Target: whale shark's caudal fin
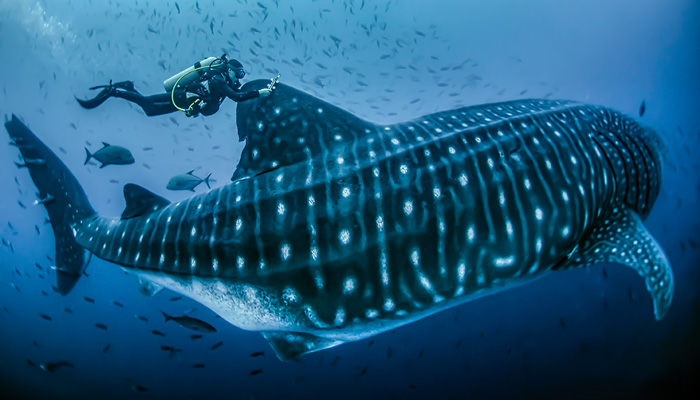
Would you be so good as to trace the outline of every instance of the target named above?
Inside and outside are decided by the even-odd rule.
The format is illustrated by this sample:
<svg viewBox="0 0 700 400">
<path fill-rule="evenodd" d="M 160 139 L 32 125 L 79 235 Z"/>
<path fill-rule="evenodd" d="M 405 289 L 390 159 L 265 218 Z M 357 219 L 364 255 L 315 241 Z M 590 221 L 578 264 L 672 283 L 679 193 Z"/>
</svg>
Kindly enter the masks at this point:
<svg viewBox="0 0 700 400">
<path fill-rule="evenodd" d="M 657 242 L 645 228 L 638 214 L 628 209 L 619 210 L 598 221 L 594 228 L 580 243 L 577 249 L 571 254 L 569 258 L 554 269 L 568 269 L 585 266 L 602 262 L 612 262 L 626 265 L 634 269 L 644 278 L 646 286 L 652 297 L 654 308 L 654 314 L 657 320 L 662 319 L 668 310 L 672 300 L 674 288 L 673 275 L 670 265 L 663 251 Z"/>
<path fill-rule="evenodd" d="M 79 221 L 92 217 L 96 214 L 78 181 L 54 153 L 23 123 L 14 114 L 11 119 L 5 123 L 6 130 L 25 161 L 32 179 L 38 190 L 39 202 L 43 204 L 48 213 L 51 226 L 54 232 L 56 249 L 55 257 L 57 276 L 57 286 L 60 294 L 67 294 L 75 285 L 83 273 L 87 262 L 85 249 L 76 242 L 72 230 L 71 225 Z"/>
</svg>

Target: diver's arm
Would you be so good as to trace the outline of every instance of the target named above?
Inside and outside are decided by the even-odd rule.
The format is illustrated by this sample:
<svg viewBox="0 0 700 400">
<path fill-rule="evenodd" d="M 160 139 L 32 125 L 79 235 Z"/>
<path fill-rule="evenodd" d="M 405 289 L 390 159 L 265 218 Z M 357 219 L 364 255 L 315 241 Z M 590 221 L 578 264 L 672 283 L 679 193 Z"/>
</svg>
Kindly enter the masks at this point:
<svg viewBox="0 0 700 400">
<path fill-rule="evenodd" d="M 225 81 L 215 78 L 210 81 L 210 89 L 221 95 L 229 98 L 236 102 L 239 102 L 258 97 L 261 95 L 257 90 L 245 92 L 241 92 L 233 90 Z"/>
</svg>

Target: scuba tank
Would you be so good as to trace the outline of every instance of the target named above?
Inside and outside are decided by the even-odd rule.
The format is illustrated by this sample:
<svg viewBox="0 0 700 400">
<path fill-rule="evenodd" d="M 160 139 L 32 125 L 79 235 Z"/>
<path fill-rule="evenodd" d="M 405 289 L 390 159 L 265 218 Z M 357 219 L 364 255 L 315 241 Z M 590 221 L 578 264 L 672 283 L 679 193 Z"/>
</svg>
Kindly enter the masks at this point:
<svg viewBox="0 0 700 400">
<path fill-rule="evenodd" d="M 209 67 L 214 67 L 218 64 L 222 64 L 226 61 L 221 57 L 209 57 L 196 63 L 188 68 L 165 80 L 163 83 L 165 90 L 169 92 L 173 90 L 176 84 L 179 87 L 184 87 L 200 79 L 200 74 L 202 69 Z"/>
</svg>

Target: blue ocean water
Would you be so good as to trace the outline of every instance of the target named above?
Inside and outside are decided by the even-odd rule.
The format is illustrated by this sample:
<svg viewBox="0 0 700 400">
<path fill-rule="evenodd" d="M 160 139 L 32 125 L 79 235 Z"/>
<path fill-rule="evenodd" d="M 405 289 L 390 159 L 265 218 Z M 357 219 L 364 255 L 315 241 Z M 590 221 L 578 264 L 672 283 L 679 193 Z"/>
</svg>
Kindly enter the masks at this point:
<svg viewBox="0 0 700 400">
<path fill-rule="evenodd" d="M 698 371 L 699 348 L 694 339 L 699 335 L 700 188 L 698 151 L 700 133 L 700 3 L 691 0 L 537 1 L 281 1 L 36 1 L 4 0 L 0 5 L 0 112 L 18 115 L 71 168 L 100 215 L 120 215 L 124 207 L 122 186 L 132 181 L 176 202 L 192 194 L 165 190 L 169 177 L 192 170 L 200 177 L 212 173 L 212 186 L 227 184 L 243 149 L 236 132 L 235 103 L 226 99 L 217 115 L 187 119 L 182 113 L 150 118 L 127 102 L 112 98 L 95 110 L 82 110 L 73 98 L 92 96 L 91 86 L 130 79 L 145 94 L 162 92 L 162 81 L 204 57 L 226 54 L 243 62 L 250 79 L 269 79 L 279 70 L 282 81 L 376 123 L 395 123 L 438 111 L 470 105 L 527 98 L 567 99 L 605 106 L 623 112 L 660 133 L 668 147 L 661 193 L 645 225 L 665 250 L 675 275 L 675 295 L 666 318 L 656 322 L 643 280 L 630 268 L 606 263 L 578 270 L 553 272 L 536 281 L 484 297 L 374 337 L 281 362 L 260 334 L 233 327 L 202 305 L 164 289 L 151 298 L 142 295 L 135 280 L 116 265 L 94 258 L 77 286 L 66 297 L 54 292 L 54 237 L 27 171 L 15 167 L 17 148 L 0 144 L 0 305 L 0 397 L 5 398 L 258 398 L 635 398 L 676 396 L 691 388 Z M 126 146 L 137 160 L 129 166 L 83 165 L 86 148 L 99 148 L 101 141 Z M 212 324 L 218 331 L 193 339 L 194 332 L 164 319 L 160 310 L 175 315 L 186 314 Z"/>
</svg>

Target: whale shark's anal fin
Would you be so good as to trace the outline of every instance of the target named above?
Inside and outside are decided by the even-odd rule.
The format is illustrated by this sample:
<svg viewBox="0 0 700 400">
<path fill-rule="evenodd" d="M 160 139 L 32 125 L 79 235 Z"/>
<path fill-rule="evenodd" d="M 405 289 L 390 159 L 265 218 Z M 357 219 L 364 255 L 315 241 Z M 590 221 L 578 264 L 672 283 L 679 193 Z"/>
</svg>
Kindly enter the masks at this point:
<svg viewBox="0 0 700 400">
<path fill-rule="evenodd" d="M 646 286 L 652 297 L 655 317 L 658 321 L 663 318 L 671 304 L 674 289 L 673 274 L 668 260 L 660 246 L 643 225 L 640 216 L 633 211 L 626 209 L 621 209 L 606 218 L 601 219 L 593 229 L 580 243 L 577 249 L 571 254 L 567 260 L 553 269 L 569 269 L 581 267 L 603 262 L 613 262 L 629 266 L 634 269 L 644 278 Z"/>
<path fill-rule="evenodd" d="M 262 335 L 268 342 L 275 352 L 278 358 L 282 361 L 286 361 L 291 360 L 301 355 L 330 348 L 344 343 L 342 341 L 324 338 L 312 334 L 300 332 L 270 331 L 262 331 Z"/>
</svg>

